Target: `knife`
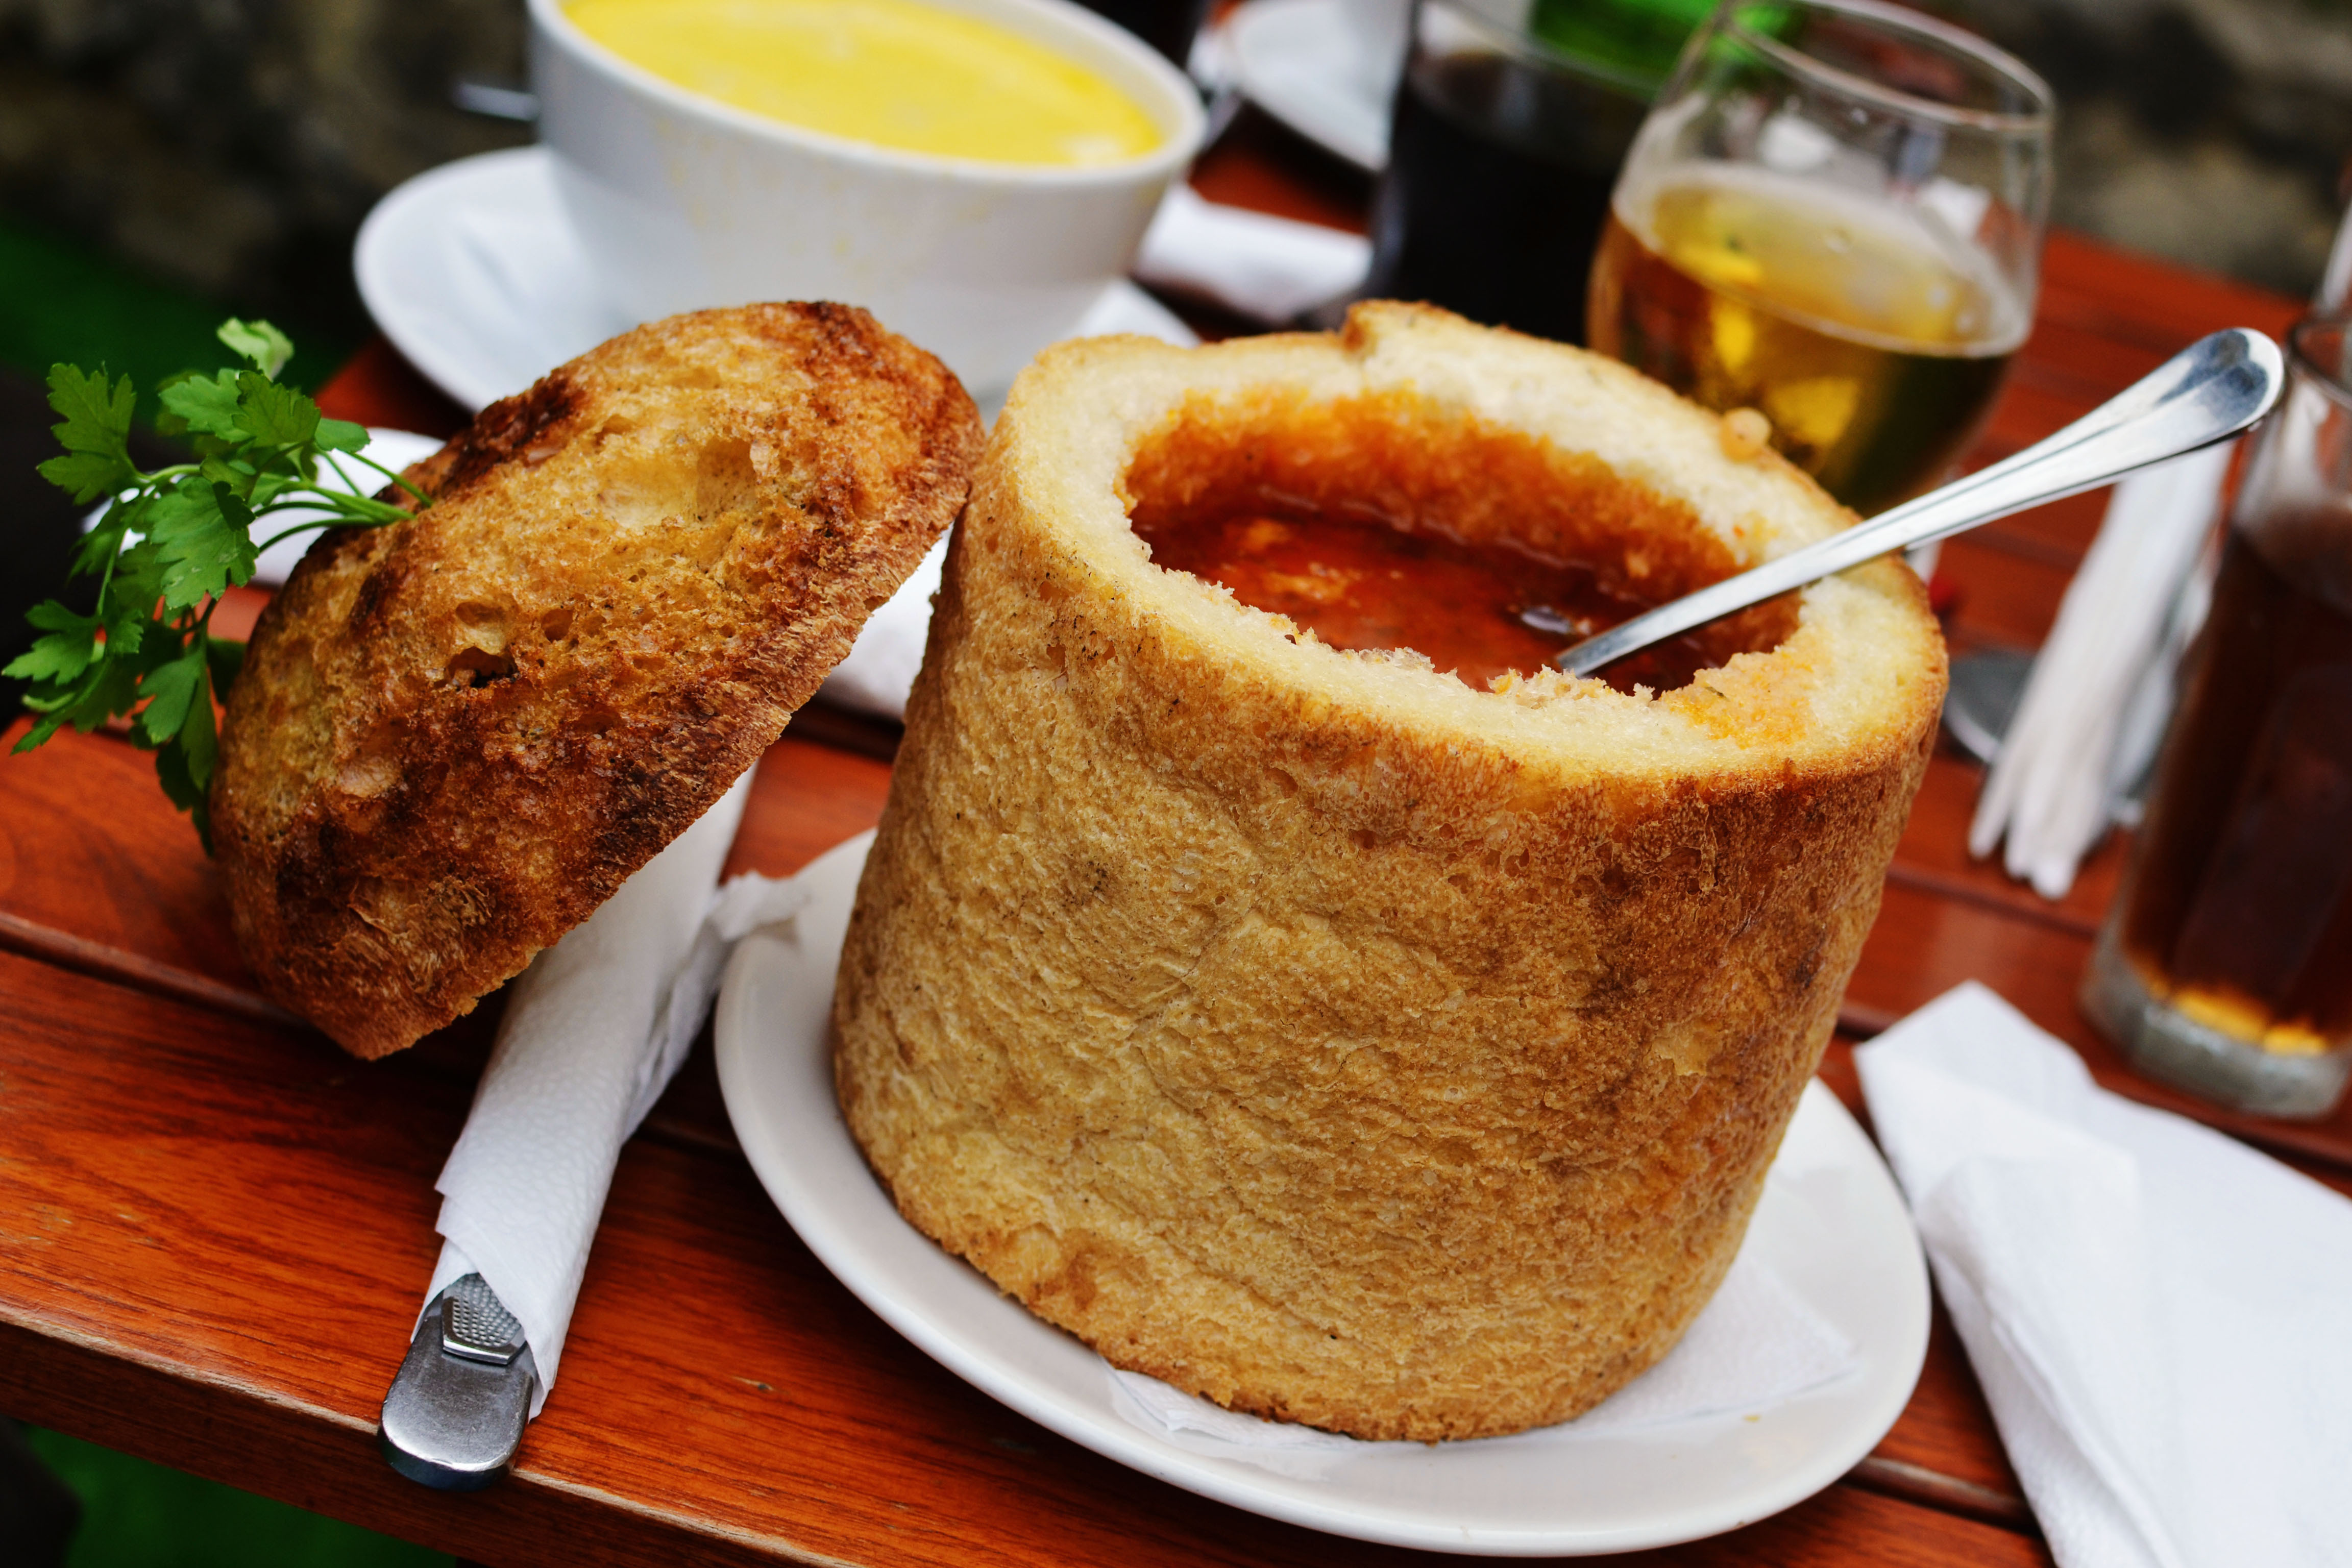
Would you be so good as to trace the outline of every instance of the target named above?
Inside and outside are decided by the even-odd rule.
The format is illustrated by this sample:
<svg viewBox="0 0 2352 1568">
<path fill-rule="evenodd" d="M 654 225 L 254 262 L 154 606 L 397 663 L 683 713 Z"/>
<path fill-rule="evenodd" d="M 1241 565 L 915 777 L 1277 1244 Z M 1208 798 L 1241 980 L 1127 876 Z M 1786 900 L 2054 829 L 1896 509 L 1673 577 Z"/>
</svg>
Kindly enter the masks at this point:
<svg viewBox="0 0 2352 1568">
<path fill-rule="evenodd" d="M 528 1421 L 538 1373 L 521 1326 L 478 1273 L 469 1273 L 452 1282 L 425 1310 L 382 1408 L 378 1436 L 383 1455 L 396 1471 L 426 1486 L 447 1490 L 476 1490 L 490 1486 L 509 1468 Z"/>
</svg>

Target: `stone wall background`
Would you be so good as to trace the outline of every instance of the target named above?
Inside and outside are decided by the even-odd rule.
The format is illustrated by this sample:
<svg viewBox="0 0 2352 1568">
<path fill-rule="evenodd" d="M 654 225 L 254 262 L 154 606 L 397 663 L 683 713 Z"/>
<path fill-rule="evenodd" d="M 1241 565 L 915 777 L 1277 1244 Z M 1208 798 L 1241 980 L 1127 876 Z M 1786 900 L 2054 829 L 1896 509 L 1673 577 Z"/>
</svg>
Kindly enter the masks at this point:
<svg viewBox="0 0 2352 1568">
<path fill-rule="evenodd" d="M 1927 6 L 2004 45 L 2042 73 L 2062 106 L 2053 221 L 2136 248 L 2294 294 L 2308 294 L 2318 282 L 2342 202 L 2347 155 L 2352 155 L 2352 0 L 1931 0 Z"/>
<path fill-rule="evenodd" d="M 0 0 L 0 212 L 93 242 L 143 270 L 234 305 L 352 332 L 363 327 L 350 274 L 350 247 L 360 220 L 381 194 L 416 172 L 457 157 L 530 140 L 527 128 L 464 113 L 450 105 L 453 78 L 519 80 L 523 71 L 521 0 Z"/>
<path fill-rule="evenodd" d="M 0 0 L 0 212 L 91 240 L 138 267 L 234 305 L 356 331 L 363 325 L 349 278 L 350 239 L 372 202 L 404 177 L 451 158 L 528 140 L 527 129 L 461 112 L 449 102 L 455 79 L 514 81 L 521 77 L 521 0 Z M 1928 5 L 2015 50 L 2052 80 L 2063 105 L 2055 221 L 2138 248 L 2291 292 L 2308 292 L 2324 262 L 2352 134 L 2352 0 L 1925 0 Z"/>
</svg>

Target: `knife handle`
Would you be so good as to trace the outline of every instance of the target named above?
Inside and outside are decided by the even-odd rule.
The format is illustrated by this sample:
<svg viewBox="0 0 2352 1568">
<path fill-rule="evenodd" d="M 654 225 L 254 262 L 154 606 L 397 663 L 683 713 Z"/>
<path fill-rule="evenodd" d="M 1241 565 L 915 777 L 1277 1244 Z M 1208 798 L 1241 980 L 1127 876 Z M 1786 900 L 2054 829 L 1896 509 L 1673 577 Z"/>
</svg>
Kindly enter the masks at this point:
<svg viewBox="0 0 2352 1568">
<path fill-rule="evenodd" d="M 425 1311 L 383 1403 L 378 1437 L 384 1458 L 396 1471 L 428 1487 L 447 1490 L 477 1490 L 494 1483 L 510 1466 L 528 1420 L 538 1373 L 521 1326 L 477 1272 L 455 1280 Z"/>
</svg>

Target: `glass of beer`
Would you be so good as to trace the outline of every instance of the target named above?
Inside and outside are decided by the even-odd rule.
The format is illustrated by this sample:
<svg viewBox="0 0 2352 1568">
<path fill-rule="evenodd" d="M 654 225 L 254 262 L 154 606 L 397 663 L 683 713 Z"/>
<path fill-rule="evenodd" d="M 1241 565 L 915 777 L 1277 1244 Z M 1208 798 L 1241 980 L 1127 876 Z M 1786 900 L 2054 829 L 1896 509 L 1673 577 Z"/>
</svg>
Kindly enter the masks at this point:
<svg viewBox="0 0 2352 1568">
<path fill-rule="evenodd" d="M 1711 407 L 1756 409 L 1770 423 L 1772 444 L 1847 505 L 1866 517 L 1940 483 L 1976 434 L 2031 323 L 2049 194 L 2053 106 L 2050 89 L 2022 63 L 1947 23 L 1871 0 L 1728 0 L 1693 36 L 1638 134 L 1617 182 L 1590 279 L 1588 342 Z"/>
<path fill-rule="evenodd" d="M 2180 700 L 2166 740 L 2131 868 L 2105 925 L 2082 991 L 2084 1009 L 2143 1070 L 2236 1108 L 2276 1116 L 2321 1117 L 2334 1109 L 2352 1071 L 2352 313 L 2311 317 L 2290 335 L 2288 389 L 2253 439 L 2228 521 L 2209 614 L 2183 668 Z"/>
</svg>

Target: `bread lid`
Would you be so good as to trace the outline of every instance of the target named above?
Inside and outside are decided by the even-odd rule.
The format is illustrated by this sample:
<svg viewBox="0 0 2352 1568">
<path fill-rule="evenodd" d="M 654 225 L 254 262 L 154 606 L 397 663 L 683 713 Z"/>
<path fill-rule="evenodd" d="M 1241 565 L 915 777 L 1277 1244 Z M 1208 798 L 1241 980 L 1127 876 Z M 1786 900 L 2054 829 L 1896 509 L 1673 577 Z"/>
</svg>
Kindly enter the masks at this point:
<svg viewBox="0 0 2352 1568">
<path fill-rule="evenodd" d="M 397 1050 L 463 1013 L 592 911 L 753 764 L 962 506 L 982 436 L 971 399 L 939 362 L 848 306 L 782 304 L 691 313 L 625 332 L 491 408 L 412 475 L 436 503 L 406 523 L 324 534 L 261 617 L 229 700 L 211 810 L 238 944 L 265 990 L 364 1058 Z"/>
</svg>

